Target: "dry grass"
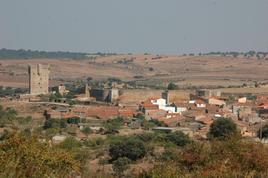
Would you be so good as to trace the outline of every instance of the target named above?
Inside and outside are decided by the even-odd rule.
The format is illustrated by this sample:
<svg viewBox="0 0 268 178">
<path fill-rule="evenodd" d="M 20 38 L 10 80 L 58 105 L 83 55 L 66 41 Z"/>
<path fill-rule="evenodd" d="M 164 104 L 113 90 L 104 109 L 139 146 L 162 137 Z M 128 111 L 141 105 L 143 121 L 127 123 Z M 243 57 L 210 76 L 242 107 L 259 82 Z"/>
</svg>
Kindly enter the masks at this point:
<svg viewBox="0 0 268 178">
<path fill-rule="evenodd" d="M 163 81 L 168 83 L 171 79 L 181 86 L 202 86 L 206 85 L 211 86 L 218 86 L 241 85 L 244 83 L 254 83 L 254 81 L 267 82 L 268 68 L 268 60 L 262 60 L 241 58 L 204 56 L 189 57 L 181 56 L 160 56 L 163 58 L 157 59 L 153 59 L 157 56 L 145 55 L 115 55 L 117 56 L 101 57 L 97 58 L 95 61 L 89 60 L 45 59 L 13 60 L 0 60 L 0 85 L 19 87 L 27 87 L 28 76 L 27 75 L 27 65 L 32 64 L 43 63 L 51 65 L 51 85 L 61 83 L 60 79 L 69 80 L 91 76 L 96 79 L 102 79 L 110 77 L 116 77 L 125 80 L 133 80 L 135 75 L 143 76 L 145 80 L 150 79 L 150 80 L 154 79 Z M 119 62 L 124 60 L 134 60 L 126 65 Z M 153 67 L 153 72 L 148 69 Z"/>
</svg>

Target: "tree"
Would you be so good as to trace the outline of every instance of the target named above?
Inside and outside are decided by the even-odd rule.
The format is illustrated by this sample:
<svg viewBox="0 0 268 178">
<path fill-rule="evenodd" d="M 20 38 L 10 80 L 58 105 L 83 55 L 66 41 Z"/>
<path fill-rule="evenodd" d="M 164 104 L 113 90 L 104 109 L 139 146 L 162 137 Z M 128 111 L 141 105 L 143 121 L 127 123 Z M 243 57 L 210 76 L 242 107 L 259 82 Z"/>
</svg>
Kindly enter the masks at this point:
<svg viewBox="0 0 268 178">
<path fill-rule="evenodd" d="M 86 79 L 88 83 L 92 80 L 94 79 L 91 77 L 87 77 L 87 79 Z"/>
<path fill-rule="evenodd" d="M 154 71 L 154 68 L 153 67 L 149 67 L 149 71 Z"/>
<path fill-rule="evenodd" d="M 260 139 L 264 138 L 268 138 L 268 124 L 265 125 L 261 128 L 258 130 L 258 136 Z"/>
<path fill-rule="evenodd" d="M 125 174 L 124 173 L 129 167 L 130 160 L 128 158 L 124 157 L 121 157 L 119 158 L 113 162 L 113 169 L 116 175 L 116 176 L 121 177 Z"/>
<path fill-rule="evenodd" d="M 179 146 L 184 146 L 188 144 L 189 142 L 190 144 L 190 140 L 188 136 L 189 135 L 186 135 L 182 132 L 181 131 L 177 131 L 177 132 L 167 134 L 166 139 L 169 141 L 174 143 Z"/>
<path fill-rule="evenodd" d="M 81 118 L 75 117 L 71 117 L 73 118 L 68 118 L 67 121 L 68 124 L 78 124 L 80 119 Z"/>
<path fill-rule="evenodd" d="M 4 140 L 0 143 L 0 177 L 70 177 L 71 173 L 80 173 L 80 164 L 76 161 L 71 153 L 60 150 L 55 148 L 51 148 L 48 144 L 40 143 L 37 139 L 30 137 L 26 137 L 17 134 L 13 134 L 8 138 Z"/>
<path fill-rule="evenodd" d="M 170 90 L 174 90 L 178 89 L 178 86 L 172 82 L 171 81 L 168 85 L 167 89 Z"/>
<path fill-rule="evenodd" d="M 43 128 L 46 129 L 55 128 L 59 129 L 62 128 L 66 128 L 67 124 L 66 126 L 66 120 L 64 119 L 47 119 L 44 123 Z"/>
<path fill-rule="evenodd" d="M 121 79 L 115 77 L 111 77 L 107 79 L 109 82 L 116 82 L 118 83 L 122 82 Z"/>
<path fill-rule="evenodd" d="M 239 53 L 237 52 L 233 52 L 232 54 L 234 58 L 237 58 L 239 55 Z"/>
<path fill-rule="evenodd" d="M 63 97 L 62 96 L 61 94 L 57 92 L 58 93 L 52 94 L 49 96 L 49 101 L 54 102 L 55 101 L 56 102 Z"/>
<path fill-rule="evenodd" d="M 256 80 L 254 83 L 255 88 L 258 88 L 259 86 L 258 82 Z"/>
<path fill-rule="evenodd" d="M 146 149 L 144 143 L 138 140 L 134 139 L 129 139 L 131 140 L 125 140 L 115 143 L 114 143 L 110 146 L 109 153 L 112 159 L 112 160 L 116 160 L 121 157 L 125 157 L 129 159 L 134 161 L 136 160 L 144 157 L 146 153 Z"/>
<path fill-rule="evenodd" d="M 224 139 L 230 136 L 238 133 L 236 124 L 231 120 L 226 118 L 219 118 L 211 124 L 210 129 L 208 135 L 209 137 L 214 138 Z"/>
</svg>

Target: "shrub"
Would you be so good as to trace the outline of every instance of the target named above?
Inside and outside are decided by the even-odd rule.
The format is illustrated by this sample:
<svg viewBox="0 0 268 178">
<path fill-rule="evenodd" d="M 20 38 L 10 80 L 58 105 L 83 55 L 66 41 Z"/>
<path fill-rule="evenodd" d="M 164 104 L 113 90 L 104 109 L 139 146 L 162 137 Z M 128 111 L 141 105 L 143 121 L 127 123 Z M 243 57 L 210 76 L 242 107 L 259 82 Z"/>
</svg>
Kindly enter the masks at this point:
<svg viewBox="0 0 268 178">
<path fill-rule="evenodd" d="M 1 126 L 5 126 L 5 124 L 12 124 L 13 122 L 17 117 L 17 113 L 14 109 L 10 108 L 6 108 L 5 111 L 1 105 L 0 106 L 0 124 Z"/>
<path fill-rule="evenodd" d="M 181 131 L 177 131 L 177 132 L 167 134 L 166 139 L 167 140 L 179 146 L 183 146 L 187 145 L 190 141 L 189 137 L 182 132 Z"/>
<path fill-rule="evenodd" d="M 72 137 L 69 137 L 65 139 L 59 146 L 64 149 L 70 150 L 74 150 L 73 149 L 81 147 L 82 145 L 79 141 Z"/>
<path fill-rule="evenodd" d="M 66 125 L 66 120 L 62 119 L 47 119 L 44 123 L 43 128 L 45 129 L 56 128 L 54 129 L 66 128 L 67 124 Z"/>
<path fill-rule="evenodd" d="M 112 159 L 112 160 L 116 160 L 121 157 L 125 157 L 129 159 L 134 161 L 136 160 L 144 157 L 146 153 L 146 149 L 144 143 L 140 141 L 135 139 L 130 139 L 132 140 L 125 140 L 118 143 L 115 143 L 110 146 L 109 153 Z"/>
<path fill-rule="evenodd" d="M 106 142 L 101 138 L 91 138 L 93 139 L 86 140 L 84 143 L 85 146 L 94 148 L 100 146 L 104 144 Z"/>
<path fill-rule="evenodd" d="M 32 117 L 30 116 L 26 117 L 23 117 L 17 118 L 19 124 L 24 125 L 28 124 L 32 122 Z"/>
<path fill-rule="evenodd" d="M 86 128 L 83 128 L 82 132 L 87 135 L 91 134 L 92 132 L 92 130 L 88 127 L 84 127 Z"/>
<path fill-rule="evenodd" d="M 157 119 L 153 119 L 149 121 L 151 123 L 158 127 L 167 127 L 167 123 L 166 125 L 163 121 L 155 120 Z"/>
<path fill-rule="evenodd" d="M 129 167 L 130 160 L 128 158 L 124 157 L 121 157 L 119 158 L 113 162 L 113 169 L 116 175 L 116 176 L 121 177 L 125 174 L 124 173 Z"/>
<path fill-rule="evenodd" d="M 249 141 L 242 140 L 236 137 L 231 137 L 227 140 L 221 140 L 215 139 L 209 142 L 193 142 L 185 147 L 181 149 L 172 150 L 162 155 L 161 163 L 156 165 L 149 173 L 148 177 L 204 177 L 213 178 L 220 177 L 224 178 L 235 177 L 267 177 L 268 173 L 268 162 L 267 158 L 268 154 L 268 150 L 266 146 L 262 144 Z"/>
<path fill-rule="evenodd" d="M 106 134 L 112 134 L 117 133 L 120 128 L 123 124 L 123 120 L 124 122 L 123 118 L 119 117 L 116 118 L 111 120 L 106 121 L 106 123 L 104 125 L 106 132 Z"/>
</svg>

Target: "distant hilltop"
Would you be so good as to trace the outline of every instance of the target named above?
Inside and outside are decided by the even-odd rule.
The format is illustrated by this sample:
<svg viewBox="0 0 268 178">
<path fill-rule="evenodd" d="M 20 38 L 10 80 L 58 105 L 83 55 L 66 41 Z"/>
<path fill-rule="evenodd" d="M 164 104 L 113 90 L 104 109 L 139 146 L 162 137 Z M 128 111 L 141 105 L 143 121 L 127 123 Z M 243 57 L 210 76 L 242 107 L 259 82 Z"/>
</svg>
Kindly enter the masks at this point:
<svg viewBox="0 0 268 178">
<path fill-rule="evenodd" d="M 124 54 L 114 53 L 105 53 L 101 52 L 93 53 L 73 52 L 65 51 L 46 51 L 30 50 L 18 49 L 20 50 L 8 49 L 4 48 L 0 49 L 0 59 L 94 59 L 95 57 L 102 56 L 100 57 L 118 55 L 122 55 Z M 251 50 L 252 51 L 244 52 L 238 52 L 234 51 L 224 52 L 217 51 L 219 52 L 199 53 L 193 53 L 178 55 L 179 56 L 215 56 L 228 57 L 232 57 L 236 58 L 237 57 L 252 58 L 263 59 L 267 59 L 268 55 L 268 52 L 263 52 Z M 152 54 L 148 53 L 144 53 L 143 55 L 147 56 Z M 154 59 L 161 58 L 161 56 L 159 55 L 155 55 L 158 56 Z M 133 55 L 132 53 L 128 53 L 127 55 Z"/>
<path fill-rule="evenodd" d="M 113 55 L 117 55 L 114 53 L 100 53 L 102 52 L 95 53 L 89 54 L 91 53 L 72 52 L 67 52 L 59 51 L 49 52 L 45 51 L 29 50 L 20 49 L 18 50 L 8 49 L 2 48 L 4 49 L 0 49 L 0 59 L 32 59 L 37 58 L 56 59 L 60 59 L 64 58 L 69 59 L 85 59 L 90 58 L 93 56 L 100 56 Z"/>
</svg>

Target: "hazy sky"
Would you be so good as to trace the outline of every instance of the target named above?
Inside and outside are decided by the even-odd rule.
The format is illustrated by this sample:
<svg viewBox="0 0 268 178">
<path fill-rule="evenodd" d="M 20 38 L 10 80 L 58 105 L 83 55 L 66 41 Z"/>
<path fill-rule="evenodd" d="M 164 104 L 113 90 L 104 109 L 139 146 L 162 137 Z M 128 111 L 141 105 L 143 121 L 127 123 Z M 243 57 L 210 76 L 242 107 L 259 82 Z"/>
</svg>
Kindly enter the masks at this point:
<svg viewBox="0 0 268 178">
<path fill-rule="evenodd" d="M 68 51 L 95 52 L 142 53 L 146 52 L 158 54 L 179 54 L 192 52 L 227 51 L 247 51 L 251 49 L 259 51 L 268 51 L 268 0 L 0 0 L 0 48 L 47 50 L 52 51 L 59 50 Z"/>
</svg>

